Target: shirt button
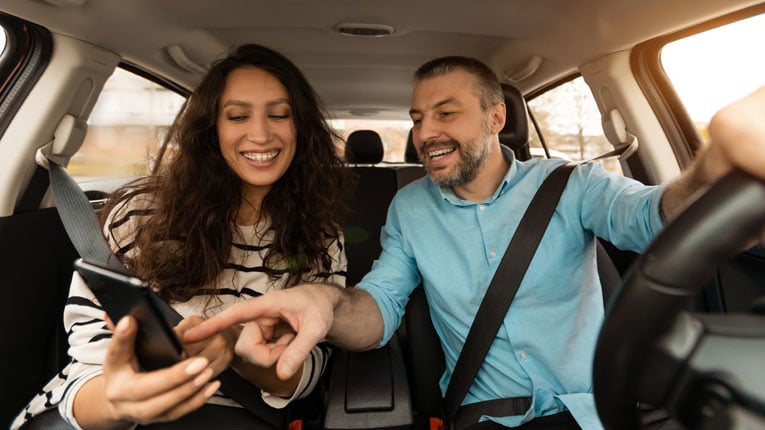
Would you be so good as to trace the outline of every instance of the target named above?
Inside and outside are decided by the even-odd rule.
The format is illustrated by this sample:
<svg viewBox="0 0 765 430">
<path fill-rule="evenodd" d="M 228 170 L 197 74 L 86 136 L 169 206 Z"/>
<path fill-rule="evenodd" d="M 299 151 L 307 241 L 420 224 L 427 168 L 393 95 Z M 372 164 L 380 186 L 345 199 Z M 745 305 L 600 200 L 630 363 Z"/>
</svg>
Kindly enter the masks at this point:
<svg viewBox="0 0 765 430">
<path fill-rule="evenodd" d="M 496 256 L 496 252 L 492 250 L 492 251 L 489 252 L 489 256 L 492 258 L 494 258 Z"/>
<path fill-rule="evenodd" d="M 482 204 L 478 206 L 480 211 L 485 211 L 485 205 Z"/>
<path fill-rule="evenodd" d="M 526 352 L 525 351 L 521 351 L 519 354 L 519 357 L 521 360 L 525 360 L 527 356 Z"/>
</svg>

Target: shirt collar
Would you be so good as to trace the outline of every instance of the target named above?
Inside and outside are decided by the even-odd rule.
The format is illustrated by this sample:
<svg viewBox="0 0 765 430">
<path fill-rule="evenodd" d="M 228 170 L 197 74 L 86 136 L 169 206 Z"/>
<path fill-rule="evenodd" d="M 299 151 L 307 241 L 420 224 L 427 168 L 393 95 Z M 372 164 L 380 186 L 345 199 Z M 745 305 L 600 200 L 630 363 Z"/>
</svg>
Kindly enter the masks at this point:
<svg viewBox="0 0 765 430">
<path fill-rule="evenodd" d="M 515 165 L 515 158 L 514 153 L 508 146 L 500 144 L 500 147 L 503 158 L 509 163 L 510 167 L 503 180 L 497 189 L 494 194 L 480 204 L 491 204 L 508 189 L 509 185 L 517 172 L 517 168 Z M 436 186 L 444 200 L 456 206 L 462 206 L 466 207 L 475 205 L 480 203 L 461 199 L 455 195 L 450 186 L 442 186 L 436 185 L 431 181 L 432 184 Z"/>
</svg>

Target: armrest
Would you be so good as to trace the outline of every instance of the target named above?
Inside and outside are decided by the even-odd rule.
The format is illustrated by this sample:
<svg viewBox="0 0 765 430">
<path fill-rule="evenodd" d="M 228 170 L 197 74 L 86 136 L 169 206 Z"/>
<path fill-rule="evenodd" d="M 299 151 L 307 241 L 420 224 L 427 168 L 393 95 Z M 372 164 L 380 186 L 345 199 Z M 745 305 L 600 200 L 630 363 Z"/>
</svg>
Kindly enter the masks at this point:
<svg viewBox="0 0 765 430">
<path fill-rule="evenodd" d="M 363 352 L 350 352 L 336 349 L 329 387 L 329 394 L 324 427 L 328 429 L 346 429 L 395 428 L 413 425 L 413 415 L 405 366 L 398 339 L 395 335 L 386 346 L 375 350 Z"/>
</svg>

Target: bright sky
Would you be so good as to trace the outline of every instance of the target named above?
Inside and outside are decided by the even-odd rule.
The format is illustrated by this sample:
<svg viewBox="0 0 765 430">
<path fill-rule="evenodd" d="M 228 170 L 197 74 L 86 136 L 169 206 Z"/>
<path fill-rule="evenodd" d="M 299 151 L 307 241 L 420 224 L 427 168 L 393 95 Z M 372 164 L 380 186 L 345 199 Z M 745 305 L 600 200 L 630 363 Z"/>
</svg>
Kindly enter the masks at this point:
<svg viewBox="0 0 765 430">
<path fill-rule="evenodd" d="M 675 88 L 695 121 L 706 123 L 718 109 L 746 95 L 765 83 L 765 55 L 762 48 L 765 43 L 765 13 L 745 20 L 666 45 L 662 54 L 662 63 Z"/>
</svg>

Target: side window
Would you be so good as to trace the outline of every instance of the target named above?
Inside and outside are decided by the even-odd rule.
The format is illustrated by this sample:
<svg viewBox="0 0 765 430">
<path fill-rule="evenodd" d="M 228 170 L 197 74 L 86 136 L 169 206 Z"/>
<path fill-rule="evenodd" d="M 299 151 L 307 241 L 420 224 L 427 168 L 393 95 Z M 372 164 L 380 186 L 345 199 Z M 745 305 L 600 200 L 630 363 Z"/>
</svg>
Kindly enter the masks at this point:
<svg viewBox="0 0 765 430">
<path fill-rule="evenodd" d="M 149 173 L 156 161 L 165 133 L 185 101 L 184 97 L 160 85 L 122 69 L 118 68 L 107 81 L 90 116 L 87 134 L 82 146 L 69 162 L 68 171 L 84 189 L 96 189 L 107 192 L 137 176 Z"/>
<path fill-rule="evenodd" d="M 581 76 L 543 93 L 528 102 L 529 109 L 538 125 L 551 158 L 561 158 L 577 161 L 593 158 L 613 150 L 613 146 L 606 139 L 601 126 L 599 110 L 589 88 Z M 538 134 L 530 126 L 532 156 L 546 157 Z M 622 174 L 621 165 L 616 157 L 600 161 L 607 170 Z"/>
<path fill-rule="evenodd" d="M 722 107 L 746 95 L 765 83 L 765 58 L 762 54 L 762 44 L 765 39 L 765 13 L 753 17 L 719 27 L 668 43 L 662 50 L 660 60 L 666 74 L 704 141 L 708 143 L 709 138 L 706 127 L 713 114 Z"/>
</svg>

